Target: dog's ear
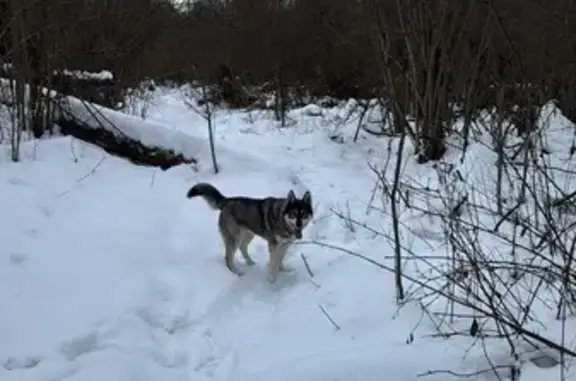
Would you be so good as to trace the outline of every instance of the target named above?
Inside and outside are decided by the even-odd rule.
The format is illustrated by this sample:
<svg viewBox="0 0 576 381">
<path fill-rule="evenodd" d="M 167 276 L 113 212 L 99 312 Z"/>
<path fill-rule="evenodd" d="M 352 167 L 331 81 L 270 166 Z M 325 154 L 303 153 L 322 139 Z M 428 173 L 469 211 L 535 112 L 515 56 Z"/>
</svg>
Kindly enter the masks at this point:
<svg viewBox="0 0 576 381">
<path fill-rule="evenodd" d="M 294 194 L 293 190 L 290 190 L 287 195 L 282 206 L 282 211 L 285 212 L 289 205 L 293 203 L 296 199 L 295 192 Z"/>
<path fill-rule="evenodd" d="M 312 198 L 311 193 L 310 191 L 306 191 L 303 196 L 302 199 L 302 201 L 306 203 L 311 206 L 312 206 Z"/>
</svg>

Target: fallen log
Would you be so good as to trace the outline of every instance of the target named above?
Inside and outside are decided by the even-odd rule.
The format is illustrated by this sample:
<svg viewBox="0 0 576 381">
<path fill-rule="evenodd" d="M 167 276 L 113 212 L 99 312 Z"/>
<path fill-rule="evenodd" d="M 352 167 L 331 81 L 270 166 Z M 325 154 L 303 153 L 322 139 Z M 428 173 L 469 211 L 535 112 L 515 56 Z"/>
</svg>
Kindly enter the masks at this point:
<svg viewBox="0 0 576 381">
<path fill-rule="evenodd" d="M 185 164 L 196 163 L 196 159 L 186 159 L 182 154 L 178 154 L 171 150 L 168 150 L 157 147 L 148 147 L 135 140 L 125 138 L 121 138 L 103 128 L 99 129 L 94 129 L 86 126 L 86 124 L 78 121 L 60 118 L 56 123 L 60 128 L 61 135 L 69 135 L 86 142 L 96 145 L 112 155 L 124 158 L 135 164 L 140 165 L 158 167 L 165 170 L 178 165 Z"/>
<path fill-rule="evenodd" d="M 61 135 L 69 135 L 86 142 L 96 145 L 112 155 L 124 158 L 135 164 L 140 165 L 158 167 L 165 170 L 177 165 L 197 163 L 197 161 L 190 153 L 198 143 L 192 137 L 167 129 L 162 125 L 141 120 L 133 116 L 128 115 L 70 97 L 65 97 L 58 102 L 59 117 L 53 122 L 60 127 Z M 180 147 L 170 147 L 176 140 Z M 186 144 L 187 139 L 192 144 Z"/>
</svg>

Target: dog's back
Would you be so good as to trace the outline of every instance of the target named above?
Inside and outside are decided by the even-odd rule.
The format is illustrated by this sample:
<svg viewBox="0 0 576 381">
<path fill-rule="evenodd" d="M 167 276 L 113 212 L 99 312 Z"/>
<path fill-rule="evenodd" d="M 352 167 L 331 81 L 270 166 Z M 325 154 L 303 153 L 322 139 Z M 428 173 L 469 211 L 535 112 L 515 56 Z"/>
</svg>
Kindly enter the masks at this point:
<svg viewBox="0 0 576 381">
<path fill-rule="evenodd" d="M 188 191 L 187 196 L 189 198 L 200 196 L 214 209 L 221 211 L 220 224 L 228 225 L 232 223 L 239 225 L 251 231 L 255 234 L 266 239 L 271 238 L 277 233 L 286 233 L 281 231 L 275 232 L 278 228 L 278 224 L 281 220 L 282 207 L 287 199 L 283 198 L 270 197 L 264 198 L 254 198 L 241 196 L 233 197 L 226 197 L 220 191 L 210 184 L 204 183 L 199 183 L 194 186 Z"/>
<path fill-rule="evenodd" d="M 280 224 L 282 217 L 282 208 L 286 199 L 272 197 L 264 198 L 232 197 L 227 199 L 222 209 L 222 223 L 228 223 L 232 222 L 252 231 L 255 234 L 266 239 L 271 239 L 276 235 L 283 235 L 287 232 L 282 231 Z"/>
</svg>

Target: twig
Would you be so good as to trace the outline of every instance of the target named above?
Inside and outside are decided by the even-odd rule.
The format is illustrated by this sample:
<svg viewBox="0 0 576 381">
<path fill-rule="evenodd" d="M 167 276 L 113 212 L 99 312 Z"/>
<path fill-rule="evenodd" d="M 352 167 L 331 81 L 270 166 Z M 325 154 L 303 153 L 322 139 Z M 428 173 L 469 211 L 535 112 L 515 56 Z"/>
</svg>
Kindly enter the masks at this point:
<svg viewBox="0 0 576 381">
<path fill-rule="evenodd" d="M 59 198 L 66 195 L 71 192 L 78 187 L 79 184 L 89 177 L 95 174 L 100 165 L 104 162 L 107 157 L 103 156 L 89 172 L 81 177 L 77 179 L 76 184 L 71 188 L 65 191 L 64 191 L 57 195 L 57 198 Z"/>
<path fill-rule="evenodd" d="M 304 254 L 302 252 L 300 255 L 305 265 L 307 271 L 310 277 L 313 278 L 314 276 L 314 275 Z"/>
<path fill-rule="evenodd" d="M 324 316 L 328 319 L 338 332 L 341 328 L 336 322 L 335 322 L 322 305 L 318 304 L 318 306 L 322 312 Z"/>
<path fill-rule="evenodd" d="M 79 161 L 74 148 L 74 138 L 71 138 L 70 141 L 70 147 L 74 162 L 77 163 Z"/>
<path fill-rule="evenodd" d="M 429 370 L 423 373 L 420 373 L 416 376 L 421 377 L 428 376 L 436 374 L 448 374 L 457 377 L 472 377 L 486 373 L 492 372 L 498 369 L 502 369 L 505 370 L 509 369 L 509 366 L 497 366 L 493 369 L 488 369 L 480 370 L 475 372 L 467 373 L 460 373 L 448 370 Z"/>
<path fill-rule="evenodd" d="M 367 215 L 368 215 L 371 209 L 372 204 L 374 200 L 376 193 L 378 189 L 379 183 L 380 182 L 376 181 L 373 190 L 371 191 L 371 195 L 366 208 L 365 213 Z"/>
</svg>

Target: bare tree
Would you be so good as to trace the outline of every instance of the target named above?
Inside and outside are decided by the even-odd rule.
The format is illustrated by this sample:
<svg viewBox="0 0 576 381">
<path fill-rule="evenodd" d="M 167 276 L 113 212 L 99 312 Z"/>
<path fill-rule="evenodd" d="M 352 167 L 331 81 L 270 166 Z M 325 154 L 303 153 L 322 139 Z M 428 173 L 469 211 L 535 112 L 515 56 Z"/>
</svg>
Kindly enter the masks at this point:
<svg viewBox="0 0 576 381">
<path fill-rule="evenodd" d="M 11 115 L 12 119 L 12 126 L 10 134 L 11 154 L 12 161 L 16 162 L 20 160 L 20 148 L 23 132 L 27 130 L 29 125 L 28 114 L 28 97 L 26 91 L 26 86 L 29 81 L 30 75 L 30 71 L 29 60 L 26 41 L 30 37 L 27 28 L 25 16 L 25 11 L 30 5 L 30 1 L 25 1 L 11 0 L 9 4 L 11 44 L 11 50 L 9 55 L 13 70 L 10 84 L 13 106 Z"/>
<path fill-rule="evenodd" d="M 204 84 L 200 84 L 197 88 L 191 87 L 189 92 L 184 95 L 184 101 L 189 107 L 206 120 L 208 131 L 208 135 L 213 169 L 215 174 L 219 174 L 219 166 L 216 157 L 214 137 L 214 121 L 215 105 L 211 102 L 211 98 L 208 86 Z"/>
</svg>

